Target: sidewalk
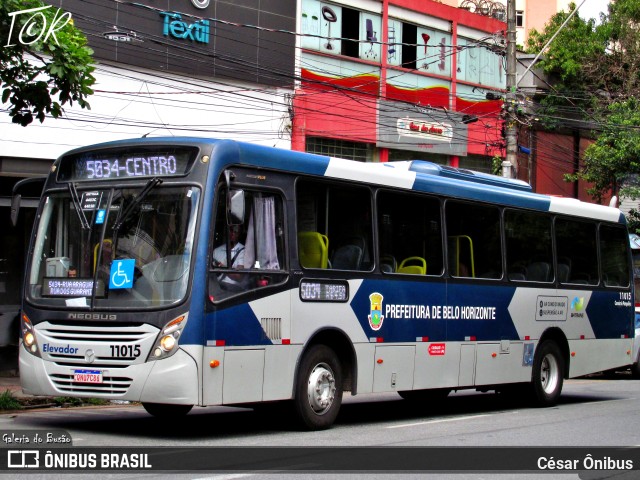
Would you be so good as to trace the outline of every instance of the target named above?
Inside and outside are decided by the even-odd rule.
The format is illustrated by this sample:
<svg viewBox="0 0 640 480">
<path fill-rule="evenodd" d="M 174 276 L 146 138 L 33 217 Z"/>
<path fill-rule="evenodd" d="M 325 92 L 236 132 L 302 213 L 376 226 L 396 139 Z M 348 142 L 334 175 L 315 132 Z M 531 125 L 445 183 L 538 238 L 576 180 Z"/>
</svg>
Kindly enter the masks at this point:
<svg viewBox="0 0 640 480">
<path fill-rule="evenodd" d="M 39 406 L 53 404 L 52 397 L 44 396 L 38 396 L 25 394 L 22 390 L 20 383 L 20 379 L 18 365 L 18 352 L 16 346 L 8 346 L 0 348 L 0 395 L 9 390 L 12 396 L 20 402 L 24 408 L 32 408 Z"/>
<path fill-rule="evenodd" d="M 0 394 L 8 390 L 12 393 L 14 397 L 19 398 L 33 397 L 33 396 L 24 394 L 21 389 L 19 376 L 15 375 L 15 372 L 0 371 Z"/>
<path fill-rule="evenodd" d="M 24 397 L 26 395 L 21 391 L 18 364 L 18 351 L 16 346 L 5 346 L 0 348 L 0 394 L 9 389 L 16 398 Z"/>
</svg>

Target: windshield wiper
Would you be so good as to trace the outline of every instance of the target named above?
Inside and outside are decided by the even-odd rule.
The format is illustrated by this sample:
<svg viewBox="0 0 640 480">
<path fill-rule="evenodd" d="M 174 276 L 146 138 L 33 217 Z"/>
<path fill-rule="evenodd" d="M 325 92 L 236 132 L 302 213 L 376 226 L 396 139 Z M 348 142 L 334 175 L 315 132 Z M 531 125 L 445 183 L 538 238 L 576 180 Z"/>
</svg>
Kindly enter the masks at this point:
<svg viewBox="0 0 640 480">
<path fill-rule="evenodd" d="M 81 206 L 81 204 L 76 187 L 75 182 L 69 182 L 68 185 L 70 196 L 73 202 L 76 211 L 78 215 L 82 230 L 90 229 L 91 227 Z"/>
<path fill-rule="evenodd" d="M 132 213 L 135 209 L 149 193 L 155 187 L 164 181 L 158 177 L 154 177 L 148 181 L 146 185 L 143 189 L 138 196 L 137 196 L 128 204 L 126 208 L 120 211 L 112 229 L 117 232 L 124 222 Z"/>
</svg>

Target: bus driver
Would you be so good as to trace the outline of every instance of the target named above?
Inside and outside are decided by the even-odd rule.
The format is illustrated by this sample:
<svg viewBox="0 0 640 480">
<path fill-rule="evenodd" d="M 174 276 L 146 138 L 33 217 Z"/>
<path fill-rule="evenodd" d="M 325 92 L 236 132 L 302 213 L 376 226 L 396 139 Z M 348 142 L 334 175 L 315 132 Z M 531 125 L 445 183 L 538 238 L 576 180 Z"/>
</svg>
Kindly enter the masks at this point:
<svg viewBox="0 0 640 480">
<path fill-rule="evenodd" d="M 230 246 L 231 268 L 236 269 L 244 269 L 244 245 L 239 242 L 240 228 L 238 225 L 231 225 L 228 230 L 229 239 L 228 244 Z M 213 250 L 213 263 L 215 267 L 226 268 L 227 264 L 227 243 L 225 242 Z M 241 284 L 242 274 L 221 275 L 219 279 L 223 287 L 242 288 Z"/>
</svg>

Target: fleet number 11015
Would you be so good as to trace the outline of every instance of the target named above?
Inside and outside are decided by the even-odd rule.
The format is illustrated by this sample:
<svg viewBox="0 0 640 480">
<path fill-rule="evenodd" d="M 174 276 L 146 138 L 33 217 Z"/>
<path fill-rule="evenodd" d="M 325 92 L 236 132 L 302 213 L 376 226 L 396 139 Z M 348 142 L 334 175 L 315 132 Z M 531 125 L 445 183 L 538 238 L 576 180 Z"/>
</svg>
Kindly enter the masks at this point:
<svg viewBox="0 0 640 480">
<path fill-rule="evenodd" d="M 111 353 L 111 357 L 127 358 L 135 358 L 139 357 L 141 353 L 141 349 L 140 345 L 110 345 Z"/>
</svg>

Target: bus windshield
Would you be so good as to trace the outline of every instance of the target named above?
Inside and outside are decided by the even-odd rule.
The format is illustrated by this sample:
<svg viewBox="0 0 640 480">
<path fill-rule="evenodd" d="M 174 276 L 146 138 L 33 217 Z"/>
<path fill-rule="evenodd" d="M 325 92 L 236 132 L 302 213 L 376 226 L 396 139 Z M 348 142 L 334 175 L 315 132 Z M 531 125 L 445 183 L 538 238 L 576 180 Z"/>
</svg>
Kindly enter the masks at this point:
<svg viewBox="0 0 640 480">
<path fill-rule="evenodd" d="M 70 183 L 68 190 L 50 194 L 44 198 L 44 205 L 37 229 L 31 268 L 28 276 L 27 293 L 31 301 L 44 306 L 89 307 L 107 309 L 162 307 L 180 302 L 186 295 L 195 229 L 199 190 L 191 186 L 162 187 L 160 179 L 153 178 L 144 186 L 132 188 L 115 187 L 80 190 Z"/>
</svg>

